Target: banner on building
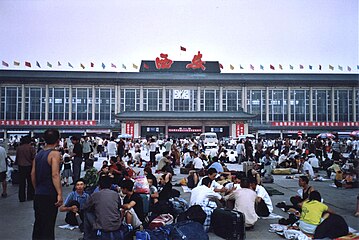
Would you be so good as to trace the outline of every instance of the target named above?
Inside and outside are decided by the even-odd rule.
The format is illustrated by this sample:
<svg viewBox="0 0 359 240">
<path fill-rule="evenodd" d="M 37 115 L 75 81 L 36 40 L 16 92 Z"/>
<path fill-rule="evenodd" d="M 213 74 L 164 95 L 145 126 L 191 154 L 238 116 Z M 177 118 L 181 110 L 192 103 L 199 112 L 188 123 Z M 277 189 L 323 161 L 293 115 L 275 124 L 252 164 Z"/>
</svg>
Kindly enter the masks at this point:
<svg viewBox="0 0 359 240">
<path fill-rule="evenodd" d="M 244 123 L 240 122 L 237 122 L 236 125 L 236 137 L 238 137 L 240 135 L 244 135 L 245 130 L 245 126 Z"/>
<path fill-rule="evenodd" d="M 134 122 L 126 122 L 126 134 L 128 134 L 132 136 L 133 138 L 134 134 Z"/>
<path fill-rule="evenodd" d="M 3 126 L 96 126 L 97 122 L 95 121 L 91 121 L 71 120 L 57 120 L 53 121 L 49 120 L 0 120 L 0 125 Z"/>
<path fill-rule="evenodd" d="M 271 125 L 274 126 L 281 126 L 288 127 L 286 126 L 299 127 L 357 127 L 359 126 L 359 122 L 271 122 Z"/>
</svg>

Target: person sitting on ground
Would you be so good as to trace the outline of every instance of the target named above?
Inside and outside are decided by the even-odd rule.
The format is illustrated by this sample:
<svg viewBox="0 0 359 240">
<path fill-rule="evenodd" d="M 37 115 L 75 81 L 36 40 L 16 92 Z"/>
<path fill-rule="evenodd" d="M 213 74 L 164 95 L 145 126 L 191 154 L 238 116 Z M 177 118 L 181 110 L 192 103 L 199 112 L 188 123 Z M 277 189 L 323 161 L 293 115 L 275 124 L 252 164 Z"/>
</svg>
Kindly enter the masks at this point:
<svg viewBox="0 0 359 240">
<path fill-rule="evenodd" d="M 198 184 L 199 180 L 199 175 L 196 170 L 191 170 L 190 169 L 189 174 L 187 178 L 187 187 L 191 189 L 195 188 Z"/>
<path fill-rule="evenodd" d="M 195 155 L 193 151 L 186 151 L 188 152 L 184 152 L 183 157 L 183 165 L 185 168 L 189 168 L 192 169 L 193 167 L 193 160 Z"/>
<path fill-rule="evenodd" d="M 94 167 L 90 167 L 92 168 L 87 169 L 84 177 L 84 182 L 85 180 L 86 186 L 85 191 L 90 194 L 92 194 L 92 193 L 97 186 L 98 186 L 99 174 L 97 173 L 97 169 Z"/>
<path fill-rule="evenodd" d="M 301 157 L 302 167 L 302 174 L 304 174 L 309 177 L 307 178 L 314 179 L 316 176 L 313 169 L 312 165 L 309 163 L 308 158 Z"/>
<path fill-rule="evenodd" d="M 256 192 L 257 196 L 256 204 L 255 209 L 256 212 L 259 217 L 268 217 L 273 211 L 273 207 L 271 199 L 268 193 L 263 186 L 257 184 L 257 180 L 255 178 L 251 178 L 250 181 L 250 188 Z"/>
<path fill-rule="evenodd" d="M 150 193 L 150 213 L 151 211 L 151 207 L 158 202 L 159 195 L 157 187 L 156 188 L 153 184 L 153 179 L 147 176 L 147 180 L 149 185 Z"/>
<path fill-rule="evenodd" d="M 204 169 L 204 165 L 202 159 L 201 160 L 200 156 L 198 156 L 194 158 L 193 161 L 193 166 L 194 170 L 196 170 L 198 172 L 203 170 Z"/>
<path fill-rule="evenodd" d="M 158 184 L 156 176 L 153 175 L 152 170 L 150 166 L 146 166 L 144 169 L 144 174 L 147 178 L 151 178 L 153 182 L 153 187 L 154 185 L 157 189 L 158 185 Z"/>
<path fill-rule="evenodd" d="M 171 166 L 172 160 L 170 158 L 169 152 L 165 151 L 164 153 L 163 151 L 163 156 L 158 163 L 157 170 L 156 172 L 168 172 L 172 174 L 173 176 L 173 170 Z"/>
<path fill-rule="evenodd" d="M 288 159 L 289 160 L 288 156 L 288 152 L 285 150 L 283 150 L 280 155 L 278 159 L 277 165 L 279 166 L 277 167 L 285 168 L 289 167 L 290 163 L 289 165 Z"/>
<path fill-rule="evenodd" d="M 318 173 L 320 167 L 319 165 L 319 161 L 315 154 L 312 153 L 308 155 L 308 161 L 311 166 L 312 166 L 314 173 Z"/>
<path fill-rule="evenodd" d="M 314 187 L 310 186 L 309 183 L 309 178 L 306 176 L 300 176 L 298 181 L 298 185 L 302 188 L 298 190 L 298 195 L 294 196 L 291 197 L 290 200 L 293 205 L 292 206 L 284 204 L 286 203 L 284 202 L 278 203 L 276 206 L 280 208 L 284 208 L 285 211 L 287 211 L 291 208 L 292 208 L 298 211 L 301 211 L 300 203 L 307 199 L 310 193 L 310 192 L 314 191 Z"/>
<path fill-rule="evenodd" d="M 172 182 L 172 175 L 169 173 L 165 173 L 167 174 L 163 174 L 159 179 L 159 184 L 158 188 L 159 196 L 159 201 L 166 202 L 171 198 L 172 189 L 172 185 L 171 180 Z"/>
<path fill-rule="evenodd" d="M 256 214 L 255 207 L 256 200 L 257 196 L 256 192 L 251 189 L 250 188 L 250 183 L 248 178 L 242 178 L 241 181 L 241 189 L 238 189 L 229 194 L 224 197 L 225 200 L 235 200 L 234 209 L 235 210 L 243 213 L 245 217 L 245 227 L 248 228 L 253 228 L 258 219 L 258 215 Z"/>
<path fill-rule="evenodd" d="M 300 215 L 299 225 L 299 229 L 303 232 L 309 234 L 314 234 L 315 230 L 320 223 L 326 218 L 330 215 L 324 213 L 333 213 L 333 211 L 326 205 L 321 202 L 321 196 L 319 192 L 317 191 L 311 191 L 307 200 L 305 200 L 302 204 L 302 211 Z M 299 216 L 299 212 L 297 212 L 297 216 Z"/>
<path fill-rule="evenodd" d="M 211 185 L 210 187 L 213 191 L 218 192 L 226 193 L 228 190 L 221 185 L 215 181 L 216 175 L 217 177 L 217 172 L 215 168 L 209 168 L 207 172 L 207 177 L 208 177 L 212 180 Z M 198 186 L 202 185 L 202 181 L 204 177 L 203 178 L 202 177 L 198 183 Z"/>
<path fill-rule="evenodd" d="M 223 186 L 227 189 L 229 190 L 227 191 L 234 189 L 232 188 L 238 189 L 242 188 L 240 186 L 241 179 L 244 177 L 246 177 L 246 175 L 243 171 L 239 171 L 241 172 L 238 172 L 233 175 L 232 176 L 232 182 L 229 183 Z"/>
<path fill-rule="evenodd" d="M 67 212 L 66 215 L 65 222 L 71 225 L 76 226 L 80 226 L 80 230 L 84 230 L 82 228 L 82 223 L 84 219 L 83 213 L 83 209 L 84 205 L 88 199 L 89 198 L 89 194 L 87 194 L 84 190 L 86 186 L 85 183 L 84 179 L 81 179 L 81 178 L 76 181 L 75 186 L 75 190 L 69 193 L 64 203 L 60 208 L 60 212 Z"/>
<path fill-rule="evenodd" d="M 143 160 L 141 154 L 141 149 L 139 148 L 138 147 L 135 151 L 135 153 L 133 157 L 135 167 L 137 165 L 139 167 L 144 167 Z"/>
<path fill-rule="evenodd" d="M 221 173 L 224 172 L 223 166 L 222 165 L 219 161 L 218 156 L 217 158 L 216 156 L 212 158 L 212 162 L 208 167 L 207 169 L 210 170 L 208 169 L 213 168 L 215 169 L 217 173 Z"/>
<path fill-rule="evenodd" d="M 133 191 L 134 182 L 130 180 L 123 180 L 121 183 L 121 190 L 122 192 L 125 196 L 123 202 L 122 208 L 124 211 L 124 217 L 125 222 L 133 227 L 133 229 L 138 229 L 141 225 L 145 218 L 143 204 L 141 196 Z"/>
<path fill-rule="evenodd" d="M 119 230 L 122 222 L 121 212 L 120 210 L 122 203 L 121 199 L 118 192 L 110 190 L 112 183 L 112 179 L 108 176 L 101 176 L 99 181 L 99 185 L 100 191 L 93 193 L 85 204 L 83 208 L 84 212 L 84 239 L 98 239 L 98 234 L 102 235 L 111 234 L 116 236 L 120 234 Z"/>
</svg>

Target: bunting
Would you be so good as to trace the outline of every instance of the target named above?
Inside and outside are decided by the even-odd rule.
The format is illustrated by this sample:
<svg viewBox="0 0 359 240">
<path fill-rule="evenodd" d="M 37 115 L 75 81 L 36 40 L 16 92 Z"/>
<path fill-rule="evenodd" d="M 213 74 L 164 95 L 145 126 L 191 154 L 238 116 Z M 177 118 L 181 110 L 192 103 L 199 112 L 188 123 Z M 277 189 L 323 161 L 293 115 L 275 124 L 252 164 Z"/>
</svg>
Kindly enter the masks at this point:
<svg viewBox="0 0 359 240">
<path fill-rule="evenodd" d="M 240 65 L 240 69 L 245 69 L 241 66 L 243 65 Z"/>
<path fill-rule="evenodd" d="M 16 61 L 14 61 L 14 65 L 16 66 L 20 66 L 20 62 Z"/>
<path fill-rule="evenodd" d="M 332 70 L 334 70 L 334 67 L 331 65 L 329 65 L 329 69 Z"/>
<path fill-rule="evenodd" d="M 123 63 L 122 65 L 122 68 L 125 69 L 126 69 L 126 67 Z"/>
<path fill-rule="evenodd" d="M 283 68 L 281 64 L 279 64 L 279 69 L 282 70 L 283 70 Z"/>
<path fill-rule="evenodd" d="M 106 67 L 104 63 L 101 64 L 103 65 L 101 65 L 104 70 L 105 68 Z"/>
<path fill-rule="evenodd" d="M 319 66 L 319 70 L 322 70 L 322 66 L 320 64 Z"/>
<path fill-rule="evenodd" d="M 83 69 L 85 69 L 85 67 L 81 62 L 80 67 Z"/>
<path fill-rule="evenodd" d="M 251 70 L 255 71 L 254 70 L 254 67 L 251 63 L 250 66 Z"/>
<path fill-rule="evenodd" d="M 117 68 L 117 66 L 115 64 L 111 63 L 111 67 L 113 68 Z"/>
<path fill-rule="evenodd" d="M 220 62 L 219 65 L 220 69 L 223 69 L 223 66 Z"/>
<path fill-rule="evenodd" d="M 351 67 L 347 66 L 347 70 L 350 72 L 351 71 Z"/>
<path fill-rule="evenodd" d="M 260 65 L 260 69 L 263 70 L 264 70 L 264 66 L 262 65 Z"/>
<path fill-rule="evenodd" d="M 47 61 L 47 66 L 51 68 L 52 68 L 52 64 L 48 62 Z"/>
<path fill-rule="evenodd" d="M 93 69 L 94 66 L 94 63 L 92 62 L 91 61 L 90 65 Z"/>
<path fill-rule="evenodd" d="M 58 66 L 62 66 L 59 60 L 58 62 Z"/>
<path fill-rule="evenodd" d="M 342 71 L 343 71 L 343 67 L 339 65 L 338 64 L 338 69 Z"/>
<path fill-rule="evenodd" d="M 230 64 L 230 69 L 233 70 L 234 70 L 234 66 Z"/>
<path fill-rule="evenodd" d="M 72 68 L 73 68 L 72 64 L 69 62 L 68 61 L 68 66 Z"/>
<path fill-rule="evenodd" d="M 359 70 L 359 65 L 357 65 L 357 70 Z"/>
<path fill-rule="evenodd" d="M 293 70 L 295 68 L 291 65 L 289 65 L 290 69 Z"/>
<path fill-rule="evenodd" d="M 309 64 L 309 69 L 312 70 L 312 66 L 310 65 Z"/>
<path fill-rule="evenodd" d="M 144 62 L 144 67 L 145 69 L 149 69 L 149 66 L 145 63 Z"/>
<path fill-rule="evenodd" d="M 9 67 L 9 64 L 7 62 L 3 61 L 2 60 L 2 65 L 6 67 Z"/>
<path fill-rule="evenodd" d="M 36 61 L 36 65 L 38 68 L 42 68 L 41 67 L 38 61 Z"/>
<path fill-rule="evenodd" d="M 182 46 L 180 46 L 180 50 L 182 51 L 186 51 L 186 48 Z"/>
<path fill-rule="evenodd" d="M 138 66 L 137 65 L 133 63 L 133 68 L 138 69 Z"/>
<path fill-rule="evenodd" d="M 273 70 L 275 70 L 275 67 L 272 65 L 270 65 L 270 69 Z"/>
<path fill-rule="evenodd" d="M 300 69 L 304 69 L 304 66 L 300 64 Z"/>
</svg>

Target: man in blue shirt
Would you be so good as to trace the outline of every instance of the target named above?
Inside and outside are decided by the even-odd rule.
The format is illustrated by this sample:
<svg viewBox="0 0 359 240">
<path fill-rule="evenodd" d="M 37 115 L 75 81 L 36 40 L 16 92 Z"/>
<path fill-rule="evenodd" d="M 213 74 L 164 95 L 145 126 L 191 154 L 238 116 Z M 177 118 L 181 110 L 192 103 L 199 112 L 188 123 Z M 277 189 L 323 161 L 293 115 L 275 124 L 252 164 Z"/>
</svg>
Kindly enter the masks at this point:
<svg viewBox="0 0 359 240">
<path fill-rule="evenodd" d="M 83 207 L 89 197 L 89 194 L 88 194 L 84 191 L 85 187 L 85 183 L 83 179 L 78 179 L 75 184 L 75 191 L 70 192 L 67 197 L 64 203 L 60 208 L 61 213 L 62 212 L 67 212 L 65 220 L 65 222 L 71 225 L 78 226 L 80 226 L 81 231 L 82 230 L 82 226 L 81 224 L 83 220 Z"/>
</svg>

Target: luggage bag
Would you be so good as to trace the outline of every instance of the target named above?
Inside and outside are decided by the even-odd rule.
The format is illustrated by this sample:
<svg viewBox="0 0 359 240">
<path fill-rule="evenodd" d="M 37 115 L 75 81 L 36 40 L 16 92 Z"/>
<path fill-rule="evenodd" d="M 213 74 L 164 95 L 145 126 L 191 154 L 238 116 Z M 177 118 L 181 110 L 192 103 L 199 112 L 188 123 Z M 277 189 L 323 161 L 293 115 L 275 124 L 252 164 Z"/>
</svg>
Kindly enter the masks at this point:
<svg viewBox="0 0 359 240">
<path fill-rule="evenodd" d="M 245 239 L 246 234 L 245 233 L 245 217 L 243 213 L 233 210 L 219 208 L 214 210 L 211 217 L 211 227 L 213 232 L 218 236 L 223 238 L 232 240 L 233 239 Z"/>
</svg>

